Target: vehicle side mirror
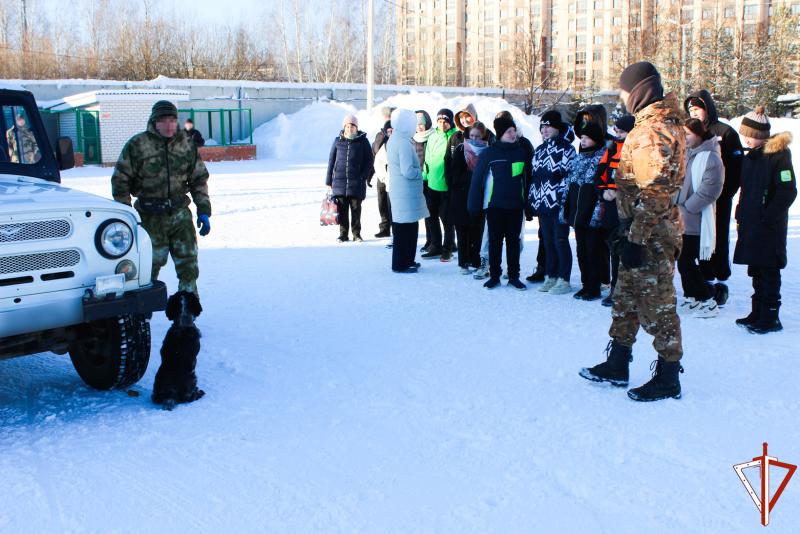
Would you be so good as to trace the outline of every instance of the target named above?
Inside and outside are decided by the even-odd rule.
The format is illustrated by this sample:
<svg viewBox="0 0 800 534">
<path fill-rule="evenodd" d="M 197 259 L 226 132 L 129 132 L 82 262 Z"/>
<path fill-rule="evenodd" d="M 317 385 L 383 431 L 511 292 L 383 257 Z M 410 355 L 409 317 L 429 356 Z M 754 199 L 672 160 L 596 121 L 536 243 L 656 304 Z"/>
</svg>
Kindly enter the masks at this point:
<svg viewBox="0 0 800 534">
<path fill-rule="evenodd" d="M 56 156 L 60 170 L 65 170 L 73 168 L 75 165 L 75 161 L 72 140 L 70 137 L 59 137 L 57 140 L 57 145 Z"/>
</svg>

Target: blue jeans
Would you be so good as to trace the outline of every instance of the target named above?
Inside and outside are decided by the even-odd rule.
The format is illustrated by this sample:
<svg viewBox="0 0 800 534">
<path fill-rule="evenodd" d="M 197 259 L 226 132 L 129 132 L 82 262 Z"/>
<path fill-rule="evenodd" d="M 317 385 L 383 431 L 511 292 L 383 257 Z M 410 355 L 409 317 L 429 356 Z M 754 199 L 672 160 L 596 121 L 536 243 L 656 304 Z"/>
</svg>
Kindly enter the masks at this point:
<svg viewBox="0 0 800 534">
<path fill-rule="evenodd" d="M 569 237 L 570 227 L 565 224 L 561 224 L 558 219 L 558 212 L 538 216 L 539 224 L 542 231 L 542 237 L 545 249 L 545 273 L 547 277 L 563 279 L 569 281 L 571 273 L 572 263 L 572 253 L 569 241 Z"/>
</svg>

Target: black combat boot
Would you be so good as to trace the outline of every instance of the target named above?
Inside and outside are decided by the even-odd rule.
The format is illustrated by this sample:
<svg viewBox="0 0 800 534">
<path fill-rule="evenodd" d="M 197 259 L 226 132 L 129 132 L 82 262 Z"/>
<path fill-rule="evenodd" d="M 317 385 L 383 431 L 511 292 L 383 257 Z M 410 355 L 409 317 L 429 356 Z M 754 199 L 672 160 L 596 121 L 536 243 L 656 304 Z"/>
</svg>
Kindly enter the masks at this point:
<svg viewBox="0 0 800 534">
<path fill-rule="evenodd" d="M 735 320 L 736 324 L 740 326 L 745 327 L 755 324 L 758 320 L 761 312 L 761 301 L 754 296 L 751 299 L 751 311 L 749 315 L 745 317 Z"/>
<path fill-rule="evenodd" d="M 668 362 L 660 358 L 651 364 L 651 369 L 656 368 L 650 381 L 639 387 L 628 391 L 628 396 L 633 400 L 643 402 L 655 401 L 670 398 L 681 399 L 681 386 L 679 380 L 679 373 L 684 372 L 680 362 Z"/>
<path fill-rule="evenodd" d="M 780 304 L 774 305 L 763 305 L 757 320 L 753 324 L 747 325 L 747 328 L 750 333 L 759 334 L 764 334 L 772 332 L 776 332 L 782 330 L 783 328 L 778 316 L 779 314 Z"/>
<path fill-rule="evenodd" d="M 613 340 L 610 340 L 605 351 L 607 357 L 606 361 L 594 366 L 590 368 L 584 368 L 578 373 L 585 379 L 596 382 L 607 382 L 617 387 L 624 387 L 628 385 L 629 377 L 629 364 L 632 360 L 632 349 L 621 344 Z"/>
</svg>

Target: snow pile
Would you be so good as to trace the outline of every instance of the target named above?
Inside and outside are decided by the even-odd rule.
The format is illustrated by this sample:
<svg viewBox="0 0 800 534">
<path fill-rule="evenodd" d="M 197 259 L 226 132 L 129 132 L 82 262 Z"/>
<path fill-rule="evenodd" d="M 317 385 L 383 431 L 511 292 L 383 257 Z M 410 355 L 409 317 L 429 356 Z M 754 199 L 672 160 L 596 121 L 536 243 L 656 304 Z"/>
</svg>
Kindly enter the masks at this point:
<svg viewBox="0 0 800 534">
<path fill-rule="evenodd" d="M 336 102 L 315 102 L 290 115 L 282 114 L 253 131 L 253 141 L 257 148 L 258 159 L 269 158 L 284 160 L 327 161 L 332 141 L 341 129 L 342 119 L 348 114 L 356 114 L 356 110 L 352 105 Z"/>
<path fill-rule="evenodd" d="M 525 115 L 522 111 L 501 98 L 462 96 L 448 98 L 437 92 L 420 93 L 412 92 L 393 96 L 377 105 L 370 111 L 363 110 L 357 111 L 352 105 L 336 102 L 316 102 L 291 115 L 281 114 L 255 130 L 253 136 L 259 159 L 270 158 L 282 160 L 327 161 L 332 141 L 341 130 L 342 120 L 346 114 L 357 114 L 360 130 L 365 131 L 371 141 L 384 123 L 381 108 L 387 106 L 416 110 L 423 109 L 429 113 L 434 121 L 439 109 L 448 108 L 455 114 L 471 103 L 475 106 L 479 119 L 491 129 L 494 117 L 499 111 L 508 110 L 525 135 L 536 145 L 541 142 L 538 127 L 538 117 Z"/>
</svg>

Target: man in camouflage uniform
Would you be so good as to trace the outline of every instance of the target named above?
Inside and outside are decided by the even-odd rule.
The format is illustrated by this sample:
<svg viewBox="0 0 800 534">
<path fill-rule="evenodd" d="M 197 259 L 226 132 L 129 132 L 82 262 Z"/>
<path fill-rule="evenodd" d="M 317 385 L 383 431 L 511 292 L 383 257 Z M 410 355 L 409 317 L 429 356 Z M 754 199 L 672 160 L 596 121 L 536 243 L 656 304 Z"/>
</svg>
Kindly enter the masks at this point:
<svg viewBox="0 0 800 534">
<path fill-rule="evenodd" d="M 20 114 L 16 116 L 16 125 L 5 132 L 8 146 L 10 162 L 30 164 L 38 162 L 41 158 L 41 154 L 33 132 L 27 125 L 24 115 Z M 22 157 L 20 160 L 20 154 L 18 148 L 18 138 L 22 146 Z"/>
<path fill-rule="evenodd" d="M 197 240 L 187 194 L 191 194 L 197 209 L 197 223 L 201 237 L 209 234 L 211 209 L 207 186 L 208 172 L 191 137 L 177 126 L 177 108 L 169 101 L 160 101 L 154 104 L 146 131 L 133 136 L 123 148 L 111 179 L 113 196 L 116 201 L 131 205 L 131 196 L 137 197 L 134 206 L 140 214 L 143 226 L 150 236 L 153 244 L 152 278 L 157 280 L 159 272 L 171 254 L 179 281 L 179 289 L 197 294 L 196 280 L 199 274 L 197 258 Z"/>
<path fill-rule="evenodd" d="M 685 167 L 685 140 L 675 94 L 664 96 L 659 73 L 651 63 L 639 62 L 626 68 L 620 77 L 621 96 L 628 110 L 635 114 L 635 126 L 626 139 L 616 177 L 618 210 L 621 222 L 615 241 L 622 263 L 615 292 L 607 360 L 591 368 L 581 369 L 581 376 L 592 381 L 607 382 L 620 387 L 627 386 L 633 345 L 640 326 L 655 338 L 653 344 L 658 354 L 653 378 L 644 385 L 627 392 L 630 398 L 639 402 L 681 397 L 679 377 L 682 348 L 680 323 L 676 310 L 676 296 L 673 282 L 675 262 L 680 252 L 682 241 L 682 222 L 674 200 L 684 181 Z"/>
</svg>

